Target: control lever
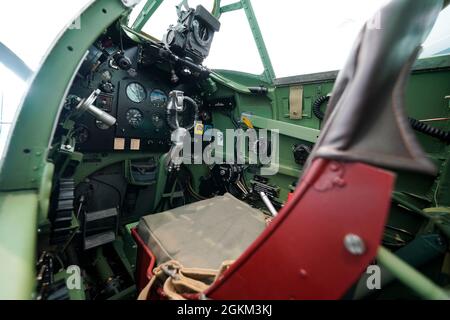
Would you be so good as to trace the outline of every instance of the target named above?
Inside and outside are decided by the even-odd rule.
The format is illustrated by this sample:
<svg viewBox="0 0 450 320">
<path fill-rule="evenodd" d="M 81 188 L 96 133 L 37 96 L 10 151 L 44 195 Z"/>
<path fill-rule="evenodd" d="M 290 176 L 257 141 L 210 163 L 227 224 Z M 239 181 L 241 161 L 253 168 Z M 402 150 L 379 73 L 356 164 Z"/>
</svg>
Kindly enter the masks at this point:
<svg viewBox="0 0 450 320">
<path fill-rule="evenodd" d="M 261 198 L 264 203 L 270 212 L 273 217 L 277 216 L 278 212 L 277 211 L 266 194 L 262 191 L 260 192 L 259 193 Z"/>
<path fill-rule="evenodd" d="M 112 116 L 106 112 L 95 106 L 93 104 L 101 92 L 99 89 L 95 89 L 88 98 L 82 99 L 79 98 L 77 99 L 79 102 L 75 109 L 77 112 L 81 113 L 88 112 L 98 120 L 109 127 L 113 126 L 116 122 L 116 118 Z"/>
<path fill-rule="evenodd" d="M 169 172 L 174 171 L 172 170 L 178 171 L 181 165 L 183 156 L 182 154 L 184 141 L 188 134 L 188 131 L 184 128 L 178 128 L 172 132 L 171 138 L 172 142 L 172 145 L 168 153 L 166 163 L 166 167 Z"/>
</svg>

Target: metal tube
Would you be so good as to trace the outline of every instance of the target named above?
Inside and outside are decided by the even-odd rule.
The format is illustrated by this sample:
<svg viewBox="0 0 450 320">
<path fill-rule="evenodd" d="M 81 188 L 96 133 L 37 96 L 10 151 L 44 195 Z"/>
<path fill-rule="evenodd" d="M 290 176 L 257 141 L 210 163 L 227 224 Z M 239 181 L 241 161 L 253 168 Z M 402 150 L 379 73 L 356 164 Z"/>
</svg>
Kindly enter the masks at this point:
<svg viewBox="0 0 450 320">
<path fill-rule="evenodd" d="M 444 254 L 448 246 L 443 241 L 439 241 L 440 236 L 435 234 L 419 235 L 405 246 L 395 251 L 395 255 L 407 264 L 414 268 L 417 268 L 425 264 L 435 258 Z M 370 275 L 365 272 L 361 277 L 356 287 L 353 295 L 353 299 L 362 299 L 376 291 L 374 290 L 370 290 L 367 286 L 367 281 Z M 381 287 L 383 288 L 397 278 L 384 267 L 380 265 Z"/>
<path fill-rule="evenodd" d="M 93 104 L 101 92 L 99 89 L 95 89 L 87 99 L 81 100 L 75 109 L 80 113 L 86 112 L 86 111 L 96 118 L 96 119 L 100 121 L 109 127 L 113 126 L 116 122 L 116 118 L 112 116 L 106 112 L 95 106 Z"/>
<path fill-rule="evenodd" d="M 116 118 L 112 116 L 106 112 L 93 105 L 89 105 L 87 108 L 87 112 L 89 113 L 97 119 L 109 127 L 113 126 L 116 122 Z"/>
<path fill-rule="evenodd" d="M 164 0 L 148 0 L 134 22 L 131 28 L 137 31 L 141 31 L 144 26 L 161 4 Z"/>
<path fill-rule="evenodd" d="M 272 215 L 273 216 L 275 217 L 278 213 L 277 211 L 266 194 L 262 191 L 260 191 L 260 196 L 266 206 Z"/>
<path fill-rule="evenodd" d="M 378 250 L 377 258 L 378 262 L 391 272 L 397 279 L 414 291 L 420 296 L 425 299 L 442 300 L 448 300 L 450 297 L 446 292 L 435 284 L 422 274 L 403 261 L 384 247 L 380 246 Z"/>
</svg>

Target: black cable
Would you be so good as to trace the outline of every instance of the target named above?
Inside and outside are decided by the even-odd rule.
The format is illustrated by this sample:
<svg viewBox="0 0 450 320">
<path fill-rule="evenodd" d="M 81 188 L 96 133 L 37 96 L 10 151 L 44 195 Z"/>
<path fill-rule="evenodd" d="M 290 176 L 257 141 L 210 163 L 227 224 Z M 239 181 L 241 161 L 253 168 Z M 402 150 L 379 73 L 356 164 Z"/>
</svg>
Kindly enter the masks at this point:
<svg viewBox="0 0 450 320">
<path fill-rule="evenodd" d="M 182 188 L 185 188 L 191 197 L 198 201 L 209 199 L 207 198 L 202 196 L 195 191 L 192 185 L 194 178 L 192 173 L 187 166 L 183 165 L 181 167 L 181 172 L 183 172 L 188 176 L 183 179 L 181 179 L 181 184 Z"/>
<path fill-rule="evenodd" d="M 324 112 L 321 111 L 321 106 L 324 102 L 328 102 L 330 97 L 330 96 L 326 95 L 328 96 L 321 96 L 314 101 L 313 106 L 313 112 L 316 117 L 320 120 L 323 120 L 324 116 Z"/>
<path fill-rule="evenodd" d="M 119 209 L 122 205 L 122 203 L 123 197 L 122 199 L 122 194 L 118 188 L 113 185 L 94 177 L 90 177 L 90 180 L 97 182 L 101 184 L 103 184 L 107 186 L 116 191 L 119 197 Z"/>
<path fill-rule="evenodd" d="M 386 225 L 385 227 L 392 230 L 402 233 L 410 237 L 410 238 L 414 238 L 414 234 L 413 234 L 410 232 L 406 230 L 395 227 L 390 225 Z"/>
<path fill-rule="evenodd" d="M 439 129 L 419 121 L 419 120 L 412 118 L 409 117 L 408 119 L 413 129 L 417 131 L 438 139 L 446 143 L 450 143 L 450 132 Z"/>
<path fill-rule="evenodd" d="M 417 131 L 427 135 L 438 139 L 446 143 L 450 143 L 450 132 L 446 131 L 433 127 L 418 120 L 410 117 L 408 119 L 412 128 Z M 320 120 L 324 120 L 324 113 L 321 109 L 321 105 L 329 100 L 330 96 L 321 96 L 315 100 L 313 104 L 313 112 L 316 117 Z"/>
</svg>

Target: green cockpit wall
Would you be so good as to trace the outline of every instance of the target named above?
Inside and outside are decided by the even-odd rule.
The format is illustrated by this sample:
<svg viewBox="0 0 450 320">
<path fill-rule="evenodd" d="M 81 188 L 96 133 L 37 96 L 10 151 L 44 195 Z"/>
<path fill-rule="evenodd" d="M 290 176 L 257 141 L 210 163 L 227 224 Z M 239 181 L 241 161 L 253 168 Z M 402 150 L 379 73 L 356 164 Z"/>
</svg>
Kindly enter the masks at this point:
<svg viewBox="0 0 450 320">
<path fill-rule="evenodd" d="M 74 29 L 66 29 L 56 41 L 39 69 L 30 81 L 28 94 L 25 96 L 16 118 L 2 162 L 0 177 L 0 260 L 9 262 L 2 265 L 0 298 L 9 299 L 31 299 L 35 283 L 35 272 L 34 267 L 38 222 L 46 218 L 51 190 L 54 167 L 47 159 L 50 143 L 64 98 L 79 66 L 89 47 L 102 32 L 117 19 L 126 14 L 131 9 L 120 1 L 98 0 L 92 2 L 80 15 L 83 26 L 82 30 Z"/>
<path fill-rule="evenodd" d="M 83 61 L 89 48 L 105 29 L 118 20 L 125 21 L 136 1 L 114 0 L 96 0 L 89 3 L 79 15 L 82 25 L 81 29 L 66 28 L 56 40 L 39 68 L 29 81 L 29 89 L 20 106 L 1 161 L 0 182 L 0 260 L 9 262 L 2 266 L 0 298 L 17 299 L 32 299 L 35 273 L 34 268 L 35 250 L 38 228 L 47 218 L 55 164 L 48 160 L 50 145 L 65 97 L 80 65 Z M 273 82 L 274 74 L 256 19 L 249 0 L 243 0 L 233 5 L 220 7 L 220 0 L 215 0 L 214 15 L 219 16 L 223 13 L 241 8 L 246 12 L 265 67 L 264 75 L 254 78 L 259 82 L 264 79 L 268 83 Z M 153 14 L 162 1 L 158 0 L 151 0 L 146 3 L 133 28 L 138 31 Z M 211 78 L 236 92 L 249 93 L 248 87 L 226 78 L 218 73 L 212 73 Z"/>
</svg>

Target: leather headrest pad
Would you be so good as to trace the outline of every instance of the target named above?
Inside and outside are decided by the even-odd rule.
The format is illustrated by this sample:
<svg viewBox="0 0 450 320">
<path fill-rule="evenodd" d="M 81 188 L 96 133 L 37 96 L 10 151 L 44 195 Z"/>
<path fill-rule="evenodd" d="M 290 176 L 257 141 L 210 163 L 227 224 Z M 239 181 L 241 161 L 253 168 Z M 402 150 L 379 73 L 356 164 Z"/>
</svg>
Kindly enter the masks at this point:
<svg viewBox="0 0 450 320">
<path fill-rule="evenodd" d="M 443 6 L 443 0 L 418 1 L 394 0 L 380 10 L 374 19 L 366 23 L 359 35 L 345 66 L 338 75 L 327 110 L 325 124 L 310 160 L 317 157 L 348 161 L 363 162 L 389 168 L 435 174 L 435 168 L 422 150 L 409 124 L 404 111 L 404 92 L 411 68 L 420 50 L 421 45 L 431 30 L 439 13 Z"/>
</svg>

